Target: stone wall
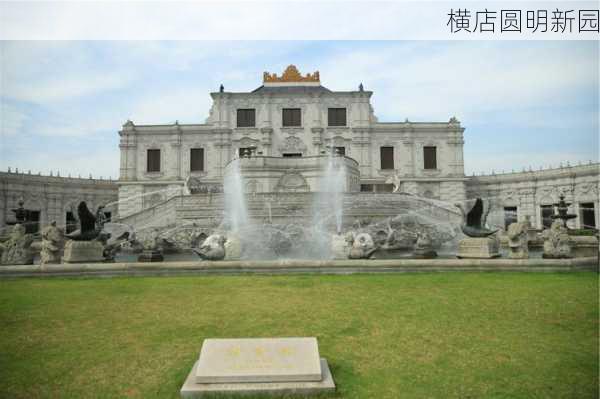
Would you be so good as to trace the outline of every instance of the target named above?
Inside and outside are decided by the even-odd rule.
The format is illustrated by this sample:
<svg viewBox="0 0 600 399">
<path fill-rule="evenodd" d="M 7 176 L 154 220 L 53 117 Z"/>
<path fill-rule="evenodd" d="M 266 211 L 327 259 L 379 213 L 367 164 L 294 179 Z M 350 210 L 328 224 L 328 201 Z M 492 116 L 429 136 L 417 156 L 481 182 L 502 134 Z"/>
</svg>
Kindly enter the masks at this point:
<svg viewBox="0 0 600 399">
<path fill-rule="evenodd" d="M 9 172 L 0 172 L 0 227 L 4 227 L 8 224 L 15 221 L 15 214 L 11 210 L 19 207 L 19 199 L 24 201 L 23 208 L 32 211 L 39 212 L 40 221 L 40 228 L 54 220 L 59 227 L 64 227 L 66 223 L 66 216 L 69 211 L 77 215 L 77 205 L 84 200 L 93 213 L 99 205 L 115 204 L 107 207 L 105 211 L 110 212 L 112 218 L 118 218 L 118 210 L 115 202 L 118 198 L 118 188 L 115 181 L 104 179 L 63 177 L 59 176 L 45 176 L 13 171 Z"/>
<path fill-rule="evenodd" d="M 569 222 L 569 227 L 576 228 L 582 228 L 583 212 L 592 212 L 583 208 L 582 204 L 593 204 L 594 219 L 596 229 L 600 224 L 599 187 L 600 163 L 591 163 L 585 165 L 567 166 L 551 169 L 487 175 L 470 177 L 467 183 L 467 198 L 479 197 L 492 199 L 496 209 L 500 209 L 500 213 L 506 207 L 517 207 L 517 221 L 530 220 L 533 227 L 542 229 L 542 207 L 557 203 L 562 192 L 565 196 L 565 201 L 570 204 L 569 211 L 579 216 L 574 220 Z"/>
</svg>

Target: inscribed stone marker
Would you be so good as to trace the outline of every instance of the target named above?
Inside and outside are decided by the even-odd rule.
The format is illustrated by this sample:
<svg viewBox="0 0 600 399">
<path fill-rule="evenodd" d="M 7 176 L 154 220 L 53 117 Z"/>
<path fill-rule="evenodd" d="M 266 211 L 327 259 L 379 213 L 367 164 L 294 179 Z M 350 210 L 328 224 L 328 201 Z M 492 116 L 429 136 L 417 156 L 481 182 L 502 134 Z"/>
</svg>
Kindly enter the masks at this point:
<svg viewBox="0 0 600 399">
<path fill-rule="evenodd" d="M 322 372 L 317 341 L 313 336 L 309 338 L 262 338 L 240 339 L 206 339 L 203 344 L 198 362 L 195 381 L 199 383 L 267 382 L 316 381 L 322 380 Z"/>
</svg>

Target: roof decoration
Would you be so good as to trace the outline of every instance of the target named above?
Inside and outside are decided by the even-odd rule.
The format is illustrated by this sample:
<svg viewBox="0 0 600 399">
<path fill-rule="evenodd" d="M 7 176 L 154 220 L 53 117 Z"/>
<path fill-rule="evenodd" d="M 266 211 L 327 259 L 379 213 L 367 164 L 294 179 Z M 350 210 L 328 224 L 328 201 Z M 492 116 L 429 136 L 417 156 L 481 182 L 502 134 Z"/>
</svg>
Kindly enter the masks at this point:
<svg viewBox="0 0 600 399">
<path fill-rule="evenodd" d="M 302 76 L 298 69 L 293 65 L 289 65 L 280 77 L 275 73 L 264 72 L 263 77 L 263 83 L 269 83 L 292 82 L 320 82 L 319 70 L 311 74 L 309 72 L 306 76 Z"/>
</svg>

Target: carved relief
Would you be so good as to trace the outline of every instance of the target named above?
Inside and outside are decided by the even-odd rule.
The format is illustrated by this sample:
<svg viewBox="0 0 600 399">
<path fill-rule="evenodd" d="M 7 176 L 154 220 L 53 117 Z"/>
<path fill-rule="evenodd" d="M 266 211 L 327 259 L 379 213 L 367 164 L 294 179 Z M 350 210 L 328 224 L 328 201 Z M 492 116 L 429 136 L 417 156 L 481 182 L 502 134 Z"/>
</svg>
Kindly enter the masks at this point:
<svg viewBox="0 0 600 399">
<path fill-rule="evenodd" d="M 255 180 L 250 180 L 246 183 L 245 188 L 245 192 L 248 193 L 257 193 L 261 191 L 261 186 L 259 182 Z"/>
<path fill-rule="evenodd" d="M 305 178 L 298 172 L 292 169 L 287 171 L 279 180 L 275 188 L 275 192 L 306 192 L 310 190 L 309 186 Z"/>
<path fill-rule="evenodd" d="M 306 145 L 304 144 L 302 140 L 297 137 L 290 136 L 286 138 L 280 146 L 278 150 L 282 153 L 299 153 L 303 154 L 307 149 Z"/>
</svg>

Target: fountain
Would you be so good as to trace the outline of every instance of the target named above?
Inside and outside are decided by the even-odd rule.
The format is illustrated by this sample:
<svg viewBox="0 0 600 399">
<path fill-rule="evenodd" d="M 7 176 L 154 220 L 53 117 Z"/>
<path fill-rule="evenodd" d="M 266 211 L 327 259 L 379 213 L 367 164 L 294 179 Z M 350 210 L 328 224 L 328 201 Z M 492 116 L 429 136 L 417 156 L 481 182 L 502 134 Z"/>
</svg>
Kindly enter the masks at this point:
<svg viewBox="0 0 600 399">
<path fill-rule="evenodd" d="M 225 218 L 228 219 L 230 226 L 230 230 L 235 233 L 239 232 L 244 227 L 249 223 L 247 207 L 244 190 L 243 181 L 240 168 L 240 158 L 234 158 L 227 167 L 224 179 L 225 205 Z"/>
<path fill-rule="evenodd" d="M 328 214 L 334 214 L 335 220 L 336 234 L 341 234 L 343 213 L 343 195 L 346 190 L 346 177 L 345 168 L 338 162 L 340 155 L 338 151 L 333 147 L 327 147 L 329 153 L 325 170 L 323 175 L 319 181 L 318 188 L 317 200 L 313 217 L 316 225 L 323 220 L 323 213 Z"/>
<path fill-rule="evenodd" d="M 553 206 L 557 209 L 557 214 L 552 215 L 551 218 L 554 220 L 561 220 L 564 227 L 568 229 L 567 221 L 573 219 L 577 217 L 577 215 L 568 213 L 568 204 L 564 201 L 565 196 L 563 192 L 559 196 L 559 202 Z"/>
</svg>

